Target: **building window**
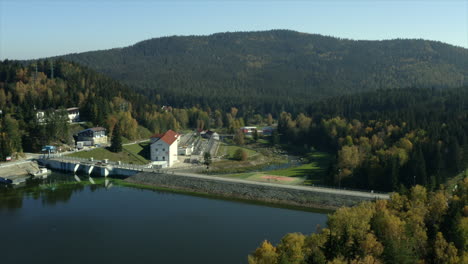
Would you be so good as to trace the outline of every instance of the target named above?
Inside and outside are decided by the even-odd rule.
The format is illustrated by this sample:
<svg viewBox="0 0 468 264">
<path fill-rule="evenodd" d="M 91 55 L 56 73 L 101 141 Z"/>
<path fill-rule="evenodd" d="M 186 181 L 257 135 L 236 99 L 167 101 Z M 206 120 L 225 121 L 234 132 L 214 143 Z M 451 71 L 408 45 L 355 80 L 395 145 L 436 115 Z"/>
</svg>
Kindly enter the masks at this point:
<svg viewBox="0 0 468 264">
<path fill-rule="evenodd" d="M 161 157 L 163 158 L 163 161 L 165 161 L 165 156 Z"/>
<path fill-rule="evenodd" d="M 158 161 L 158 157 L 156 157 L 155 160 Z"/>
<path fill-rule="evenodd" d="M 155 151 L 157 152 L 158 150 L 156 147 Z"/>
<path fill-rule="evenodd" d="M 165 151 L 165 148 L 163 148 L 162 151 Z"/>
</svg>

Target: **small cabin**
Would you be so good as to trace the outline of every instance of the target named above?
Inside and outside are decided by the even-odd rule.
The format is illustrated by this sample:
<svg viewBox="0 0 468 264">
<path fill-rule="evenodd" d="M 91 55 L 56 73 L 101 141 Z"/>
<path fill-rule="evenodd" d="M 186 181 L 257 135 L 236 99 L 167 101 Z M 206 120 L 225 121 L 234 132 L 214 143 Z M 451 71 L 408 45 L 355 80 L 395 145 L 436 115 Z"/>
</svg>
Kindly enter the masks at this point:
<svg viewBox="0 0 468 264">
<path fill-rule="evenodd" d="M 77 133 L 77 141 L 79 142 L 83 142 L 84 147 L 85 146 L 93 146 L 103 144 L 107 144 L 107 138 L 106 129 L 102 127 L 93 127 L 95 128 L 91 128 L 83 130 Z"/>
</svg>

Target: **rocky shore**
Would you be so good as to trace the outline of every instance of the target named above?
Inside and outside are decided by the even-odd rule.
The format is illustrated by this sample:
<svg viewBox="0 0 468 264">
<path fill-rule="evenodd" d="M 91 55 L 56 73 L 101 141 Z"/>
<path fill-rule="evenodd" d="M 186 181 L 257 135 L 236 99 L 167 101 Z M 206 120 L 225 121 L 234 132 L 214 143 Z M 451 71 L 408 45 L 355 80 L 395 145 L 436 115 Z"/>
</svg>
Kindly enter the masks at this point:
<svg viewBox="0 0 468 264">
<path fill-rule="evenodd" d="M 258 184 L 232 180 L 228 181 L 222 178 L 217 179 L 213 177 L 191 177 L 174 174 L 170 174 L 143 172 L 127 178 L 125 181 L 137 184 L 166 188 L 177 190 L 230 198 L 271 203 L 312 208 L 335 209 L 344 206 L 353 206 L 364 200 L 375 200 L 372 196 L 364 197 L 349 195 L 345 190 L 343 193 L 320 191 L 309 188 L 294 189 L 290 187 L 272 184 Z"/>
</svg>

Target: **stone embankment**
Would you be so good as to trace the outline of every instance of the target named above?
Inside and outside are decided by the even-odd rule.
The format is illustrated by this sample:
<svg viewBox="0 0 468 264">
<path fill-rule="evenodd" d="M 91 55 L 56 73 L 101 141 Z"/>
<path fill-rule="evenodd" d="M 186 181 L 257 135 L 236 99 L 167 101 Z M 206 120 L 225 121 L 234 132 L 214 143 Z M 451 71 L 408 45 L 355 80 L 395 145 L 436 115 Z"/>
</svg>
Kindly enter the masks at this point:
<svg viewBox="0 0 468 264">
<path fill-rule="evenodd" d="M 39 169 L 38 165 L 35 161 L 23 160 L 25 161 L 20 161 L 8 163 L 4 163 L 0 164 L 0 178 L 11 180 L 14 184 L 18 184 L 26 181 L 30 174 L 38 171 Z"/>
<path fill-rule="evenodd" d="M 11 164 L 7 163 L 0 164 L 0 177 L 6 178 L 29 175 L 29 173 L 38 171 L 38 166 L 36 162 L 32 161 L 24 161 L 22 162 L 17 162 L 13 163 L 13 161 Z"/>
<path fill-rule="evenodd" d="M 206 194 L 224 197 L 264 202 L 313 208 L 335 209 L 344 206 L 352 206 L 357 204 L 362 201 L 380 199 L 389 199 L 389 194 L 376 194 L 369 192 L 362 192 L 313 187 L 301 186 L 293 186 L 254 182 L 243 180 L 231 179 L 191 174 L 170 174 L 143 172 L 125 179 L 127 182 L 145 185 Z"/>
</svg>

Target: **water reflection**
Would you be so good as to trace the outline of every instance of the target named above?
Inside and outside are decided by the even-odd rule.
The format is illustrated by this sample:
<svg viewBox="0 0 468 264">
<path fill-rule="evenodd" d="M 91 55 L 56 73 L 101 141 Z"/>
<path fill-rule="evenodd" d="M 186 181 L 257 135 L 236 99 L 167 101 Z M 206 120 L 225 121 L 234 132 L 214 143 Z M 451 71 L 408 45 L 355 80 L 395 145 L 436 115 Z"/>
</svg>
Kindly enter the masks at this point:
<svg viewBox="0 0 468 264">
<path fill-rule="evenodd" d="M 163 192 L 123 187 L 110 188 L 114 179 L 95 178 L 91 179 L 86 175 L 78 175 L 81 181 L 77 182 L 72 175 L 54 174 L 46 180 L 27 181 L 26 186 L 20 188 L 2 187 L 0 193 L 0 222 L 3 227 L 0 242 L 0 248 L 7 253 L 2 255 L 0 263 L 31 264 L 44 264 L 63 260 L 70 263 L 206 263 L 221 263 L 226 264 L 245 263 L 247 254 L 257 247 L 260 242 L 266 239 L 276 244 L 285 233 L 298 232 L 311 233 L 319 223 L 322 227 L 327 219 L 325 214 L 277 208 Z M 36 242 L 33 246 L 24 248 L 29 241 Z"/>
<path fill-rule="evenodd" d="M 69 201 L 74 193 L 83 191 L 86 188 L 93 192 L 99 189 L 108 188 L 112 183 L 107 179 L 98 184 L 89 176 L 89 183 L 87 182 L 82 183 L 81 180 L 72 181 L 73 178 L 80 179 L 76 174 L 72 179 L 69 175 L 53 174 L 46 179 L 28 179 L 24 186 L 18 187 L 11 185 L 0 185 L 0 210 L 4 210 L 13 211 L 22 208 L 24 197 L 30 197 L 36 200 L 41 200 L 43 205 L 55 205 L 61 202 L 65 203 Z"/>
</svg>

